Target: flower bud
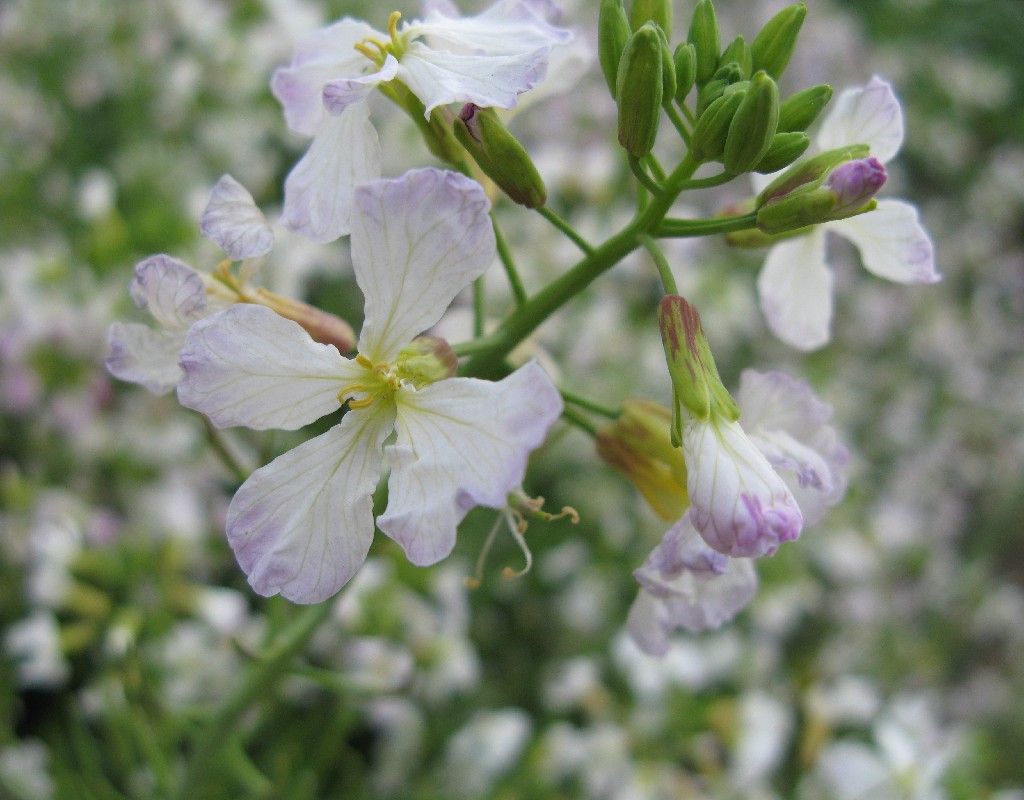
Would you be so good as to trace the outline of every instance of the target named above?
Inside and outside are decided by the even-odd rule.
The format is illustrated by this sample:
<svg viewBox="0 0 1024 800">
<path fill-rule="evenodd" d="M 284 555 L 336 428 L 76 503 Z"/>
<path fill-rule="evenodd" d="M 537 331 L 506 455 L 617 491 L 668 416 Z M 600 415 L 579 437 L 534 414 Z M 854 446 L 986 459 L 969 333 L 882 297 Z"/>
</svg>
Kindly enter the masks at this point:
<svg viewBox="0 0 1024 800">
<path fill-rule="evenodd" d="M 832 212 L 834 220 L 855 214 L 868 203 L 881 188 L 887 180 L 885 168 L 881 162 L 872 157 L 867 159 L 852 160 L 842 164 L 830 173 L 822 188 L 832 191 L 836 196 L 836 204 Z"/>
<path fill-rule="evenodd" d="M 395 360 L 396 370 L 402 378 L 411 382 L 417 389 L 454 376 L 458 366 L 457 357 L 448 342 L 441 337 L 419 336 L 401 350 Z"/>
<path fill-rule="evenodd" d="M 268 307 L 276 313 L 299 324 L 317 342 L 334 345 L 342 355 L 354 349 L 356 341 L 354 331 L 348 323 L 334 315 L 301 301 L 273 293 L 265 289 L 259 287 L 245 294 L 243 302 L 250 302 Z"/>
<path fill-rule="evenodd" d="M 732 119 L 725 143 L 723 165 L 728 172 L 738 175 L 751 170 L 758 165 L 771 146 L 776 132 L 779 111 L 778 88 L 774 80 L 764 71 L 759 71 L 752 77 L 750 85 Z"/>
<path fill-rule="evenodd" d="M 616 86 L 619 62 L 624 49 L 632 34 L 631 28 L 624 9 L 623 0 L 602 0 L 599 12 L 598 25 L 598 59 L 612 98 L 616 98 Z"/>
<path fill-rule="evenodd" d="M 767 186 L 755 199 L 755 208 L 759 208 L 790 193 L 803 186 L 817 186 L 837 166 L 843 162 L 858 158 L 866 158 L 869 154 L 869 147 L 865 145 L 854 145 L 824 152 L 797 163 Z"/>
<path fill-rule="evenodd" d="M 791 164 L 805 152 L 810 144 L 810 137 L 801 132 L 789 132 L 785 133 L 776 133 L 768 150 L 753 171 L 763 174 L 770 174 L 783 169 Z"/>
<path fill-rule="evenodd" d="M 662 55 L 662 104 L 666 107 L 671 104 L 677 89 L 675 68 L 673 56 L 667 36 L 664 30 L 658 27 L 657 30 L 661 39 L 662 45 L 661 51 Z"/>
<path fill-rule="evenodd" d="M 696 80 L 696 53 L 692 44 L 683 43 L 676 47 L 673 57 L 673 61 L 676 78 L 676 86 L 675 99 L 680 105 L 684 103 Z"/>
<path fill-rule="evenodd" d="M 769 20 L 757 35 L 751 46 L 754 70 L 763 70 L 777 80 L 782 74 L 792 55 L 807 9 L 803 3 L 798 3 L 782 10 Z"/>
<path fill-rule="evenodd" d="M 700 0 L 695 7 L 688 32 L 687 41 L 694 46 L 697 58 L 696 79 L 698 83 L 704 83 L 712 77 L 718 65 L 721 46 L 721 39 L 716 16 L 711 0 Z"/>
<path fill-rule="evenodd" d="M 638 31 L 647 21 L 653 21 L 664 31 L 667 37 L 671 37 L 672 23 L 672 7 L 671 0 L 633 0 L 630 12 L 630 23 L 633 31 Z"/>
<path fill-rule="evenodd" d="M 752 57 L 751 50 L 742 36 L 737 36 L 725 49 L 719 59 L 718 64 L 720 68 L 734 62 L 740 70 L 742 79 L 749 79 L 753 72 L 752 65 Z"/>
<path fill-rule="evenodd" d="M 663 91 L 662 70 L 663 66 L 662 39 L 654 23 L 645 23 L 630 38 L 621 57 L 618 69 L 616 95 L 618 103 L 618 141 L 632 155 L 638 158 L 649 155 L 656 139 L 660 119 Z"/>
<path fill-rule="evenodd" d="M 719 158 L 724 150 L 729 128 L 733 118 L 743 99 L 746 90 L 741 89 L 724 94 L 712 103 L 700 116 L 691 134 L 691 156 L 697 163 Z"/>
<path fill-rule="evenodd" d="M 456 138 L 469 153 L 480 168 L 512 201 L 529 208 L 540 208 L 546 203 L 546 187 L 527 152 L 503 124 L 494 108 L 483 108 L 468 102 L 463 108 L 453 124 Z"/>
<path fill-rule="evenodd" d="M 822 84 L 805 89 L 792 95 L 780 104 L 780 108 L 778 128 L 779 132 L 804 131 L 811 125 L 830 100 L 833 94 L 832 86 Z"/>
<path fill-rule="evenodd" d="M 597 432 L 597 453 L 639 489 L 654 511 L 664 520 L 677 520 L 685 511 L 688 505 L 686 465 L 681 450 L 673 446 L 670 439 L 671 410 L 650 401 L 633 399 L 623 403 L 623 414 L 614 422 L 604 426 Z"/>
<path fill-rule="evenodd" d="M 711 80 L 699 88 L 697 102 L 697 113 L 698 117 L 716 100 L 724 94 L 729 87 L 745 88 L 749 82 L 743 79 L 742 70 L 736 62 L 731 62 L 716 71 Z"/>
<path fill-rule="evenodd" d="M 659 324 L 676 400 L 696 419 L 707 420 L 713 416 L 733 420 L 739 417 L 738 408 L 721 381 L 696 308 L 679 295 L 667 295 L 659 302 Z"/>
</svg>

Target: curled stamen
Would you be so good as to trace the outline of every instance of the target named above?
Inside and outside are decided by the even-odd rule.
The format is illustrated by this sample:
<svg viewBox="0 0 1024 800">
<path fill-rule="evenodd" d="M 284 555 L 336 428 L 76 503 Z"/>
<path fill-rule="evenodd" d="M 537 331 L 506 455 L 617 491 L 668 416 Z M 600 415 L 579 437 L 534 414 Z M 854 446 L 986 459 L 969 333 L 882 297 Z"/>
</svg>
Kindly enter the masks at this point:
<svg viewBox="0 0 1024 800">
<path fill-rule="evenodd" d="M 528 573 L 532 567 L 532 554 L 523 535 L 529 525 L 519 512 L 505 512 L 511 534 L 525 557 L 525 566 L 517 572 L 510 567 L 505 567 L 502 571 L 502 576 L 506 579 L 510 579 L 522 577 Z"/>
<path fill-rule="evenodd" d="M 347 395 L 357 392 L 363 392 L 368 390 L 364 386 L 358 383 L 354 383 L 343 386 L 338 392 L 337 396 L 340 403 L 345 403 Z"/>
<path fill-rule="evenodd" d="M 468 577 L 464 580 L 467 588 L 474 589 L 479 588 L 482 582 L 483 570 L 487 557 L 496 537 L 501 524 L 504 518 L 502 513 L 499 513 L 486 539 L 478 557 L 475 569 L 475 573 L 473 577 Z"/>
<path fill-rule="evenodd" d="M 367 38 L 354 45 L 354 49 L 374 63 L 379 67 L 383 65 L 389 50 L 389 45 L 372 38 Z"/>
<path fill-rule="evenodd" d="M 367 408 L 373 404 L 377 398 L 377 395 L 371 395 L 361 399 L 350 399 L 348 403 L 350 410 Z"/>
<path fill-rule="evenodd" d="M 389 17 L 387 27 L 388 33 L 392 41 L 397 44 L 398 42 L 398 36 L 397 27 L 398 23 L 401 18 L 401 12 L 397 11 L 393 11 Z"/>
</svg>

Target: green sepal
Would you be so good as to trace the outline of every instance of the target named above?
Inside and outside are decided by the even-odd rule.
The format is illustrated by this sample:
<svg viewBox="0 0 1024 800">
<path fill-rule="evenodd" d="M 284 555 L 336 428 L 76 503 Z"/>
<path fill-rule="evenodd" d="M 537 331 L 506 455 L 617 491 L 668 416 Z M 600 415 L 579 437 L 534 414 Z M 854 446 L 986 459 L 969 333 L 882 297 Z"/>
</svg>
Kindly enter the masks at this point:
<svg viewBox="0 0 1024 800">
<path fill-rule="evenodd" d="M 771 174 L 787 167 L 799 158 L 808 148 L 810 144 L 810 137 L 802 132 L 783 132 L 776 134 L 767 152 L 753 171 L 762 174 Z"/>
<path fill-rule="evenodd" d="M 513 201 L 528 208 L 541 208 L 546 202 L 546 186 L 526 151 L 504 125 L 493 108 L 482 108 L 468 102 L 453 123 L 454 136 L 471 156 L 483 172 Z"/>
<path fill-rule="evenodd" d="M 638 31 L 647 21 L 653 21 L 664 31 L 667 37 L 671 37 L 673 16 L 671 0 L 633 0 L 630 11 L 629 19 L 632 31 Z"/>
<path fill-rule="evenodd" d="M 746 89 L 726 93 L 713 102 L 701 115 L 696 124 L 691 135 L 691 158 L 698 163 L 705 161 L 718 159 L 723 154 L 731 122 L 744 97 Z"/>
<path fill-rule="evenodd" d="M 711 0 L 699 0 L 694 9 L 687 37 L 687 41 L 694 46 L 697 58 L 696 79 L 698 83 L 704 83 L 712 77 L 717 67 L 721 49 L 721 39 L 716 15 Z"/>
<path fill-rule="evenodd" d="M 631 28 L 624 7 L 623 0 L 602 0 L 598 20 L 598 59 L 611 95 L 615 98 L 619 62 L 624 49 L 632 34 Z"/>
<path fill-rule="evenodd" d="M 782 132 L 804 131 L 811 125 L 830 100 L 833 94 L 832 86 L 825 84 L 810 87 L 793 94 L 781 103 L 778 130 Z"/>
<path fill-rule="evenodd" d="M 763 206 L 795 191 L 803 187 L 814 188 L 821 184 L 830 172 L 841 163 L 854 159 L 865 158 L 869 155 L 869 147 L 865 145 L 853 145 L 827 151 L 796 163 L 766 187 L 755 199 L 755 208 L 759 209 Z"/>
<path fill-rule="evenodd" d="M 632 155 L 638 158 L 648 155 L 652 149 L 657 136 L 663 96 L 662 70 L 663 66 L 662 39 L 655 23 L 648 22 L 639 28 L 628 41 L 619 63 L 616 87 L 616 95 L 618 103 L 618 141 Z"/>
<path fill-rule="evenodd" d="M 728 172 L 738 175 L 749 171 L 758 165 L 771 146 L 776 132 L 779 111 L 778 88 L 774 80 L 764 71 L 758 71 L 751 79 L 750 85 L 730 124 L 723 155 L 723 165 Z"/>
<path fill-rule="evenodd" d="M 807 7 L 802 3 L 798 3 L 782 10 L 769 20 L 759 32 L 751 45 L 753 60 L 753 70 L 763 70 L 777 80 L 781 77 L 793 53 L 802 24 L 807 12 Z"/>
<path fill-rule="evenodd" d="M 682 106 L 693 87 L 696 80 L 696 51 L 691 43 L 681 43 L 674 51 L 673 60 L 676 82 L 675 101 Z"/>
</svg>

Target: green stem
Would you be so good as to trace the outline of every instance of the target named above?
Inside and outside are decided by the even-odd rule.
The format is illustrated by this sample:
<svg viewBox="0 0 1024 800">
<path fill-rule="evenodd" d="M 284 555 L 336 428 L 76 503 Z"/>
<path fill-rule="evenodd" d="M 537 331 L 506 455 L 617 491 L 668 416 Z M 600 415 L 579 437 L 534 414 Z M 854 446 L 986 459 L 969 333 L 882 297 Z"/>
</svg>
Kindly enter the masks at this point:
<svg viewBox="0 0 1024 800">
<path fill-rule="evenodd" d="M 496 220 L 492 217 L 492 224 L 495 235 L 497 250 L 498 254 L 506 273 L 516 303 L 519 307 L 526 302 L 527 294 L 521 279 L 515 266 L 511 252 L 505 239 L 501 232 Z M 477 336 L 482 335 L 482 330 L 477 332 Z"/>
<path fill-rule="evenodd" d="M 639 238 L 642 245 L 648 252 L 655 264 L 659 272 L 665 292 L 670 295 L 676 295 L 678 292 L 674 276 L 668 263 L 663 253 L 655 240 L 646 234 L 641 234 Z"/>
<path fill-rule="evenodd" d="M 504 358 L 555 311 L 585 289 L 592 282 L 640 245 L 640 234 L 650 234 L 658 227 L 673 204 L 682 184 L 692 175 L 697 166 L 687 155 L 666 181 L 666 191 L 649 202 L 624 229 L 587 254 L 568 271 L 553 281 L 512 313 L 490 337 L 490 345 L 472 355 L 461 371 L 464 375 L 480 377 L 495 377 L 502 374 Z"/>
<path fill-rule="evenodd" d="M 661 238 L 677 238 L 718 235 L 752 228 L 756 227 L 757 213 L 753 212 L 746 215 L 716 219 L 685 220 L 681 219 L 666 219 L 656 228 L 655 235 Z"/>
<path fill-rule="evenodd" d="M 565 221 L 554 212 L 549 209 L 546 205 L 537 209 L 538 213 L 547 220 L 575 244 L 584 253 L 589 255 L 593 252 L 594 248 L 587 242 Z"/>
<path fill-rule="evenodd" d="M 231 452 L 220 431 L 214 427 L 208 418 L 204 415 L 200 415 L 203 421 L 207 439 L 215 453 L 240 482 L 244 482 L 249 477 L 249 473 L 237 460 Z"/>
<path fill-rule="evenodd" d="M 569 423 L 589 434 L 592 438 L 596 438 L 598 430 L 594 424 L 584 416 L 572 408 L 565 408 L 562 415 Z"/>
<path fill-rule="evenodd" d="M 729 182 L 738 176 L 728 172 L 723 173 L 705 178 L 694 179 L 686 181 L 680 190 L 692 190 L 715 187 Z"/>
<path fill-rule="evenodd" d="M 253 703 L 266 696 L 275 682 L 287 668 L 292 659 L 302 650 L 322 623 L 330 616 L 334 603 L 325 602 L 304 608 L 289 628 L 267 650 L 262 659 L 249 665 L 237 687 L 220 709 L 215 717 L 201 732 L 192 749 L 191 762 L 175 796 L 179 800 L 197 797 L 198 788 L 209 769 L 215 764 L 226 743 L 230 741 L 239 719 Z"/>
<path fill-rule="evenodd" d="M 627 157 L 630 168 L 636 178 L 650 193 L 656 197 L 664 195 L 664 189 L 648 175 L 640 159 L 632 155 L 628 155 Z"/>
<path fill-rule="evenodd" d="M 681 138 L 689 149 L 691 142 L 690 133 L 686 126 L 685 122 L 680 115 L 673 104 L 669 104 L 664 107 L 667 115 L 679 134 Z"/>
<path fill-rule="evenodd" d="M 613 409 L 588 399 L 565 389 L 560 389 L 559 391 L 566 402 L 588 410 L 592 412 L 611 419 L 618 419 L 621 415 L 621 409 Z"/>
<path fill-rule="evenodd" d="M 482 276 L 474 280 L 472 292 L 474 316 L 473 321 L 473 331 L 474 337 L 481 337 L 484 335 L 485 321 L 485 306 L 484 277 Z"/>
</svg>

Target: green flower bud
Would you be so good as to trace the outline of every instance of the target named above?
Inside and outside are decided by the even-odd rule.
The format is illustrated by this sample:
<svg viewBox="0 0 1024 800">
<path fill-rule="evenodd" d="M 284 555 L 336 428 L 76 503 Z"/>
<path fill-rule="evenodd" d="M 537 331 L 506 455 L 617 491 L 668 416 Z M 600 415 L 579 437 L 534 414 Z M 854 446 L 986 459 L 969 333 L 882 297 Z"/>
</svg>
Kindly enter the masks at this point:
<svg viewBox="0 0 1024 800">
<path fill-rule="evenodd" d="M 746 90 L 742 89 L 724 94 L 712 103 L 701 115 L 694 127 L 691 137 L 691 158 L 697 162 L 717 159 L 723 154 L 731 122 L 744 97 Z"/>
<path fill-rule="evenodd" d="M 632 34 L 631 28 L 624 9 L 623 0 L 602 0 L 598 20 L 598 56 L 601 68 L 612 97 L 616 97 L 616 85 L 619 62 L 623 51 Z"/>
<path fill-rule="evenodd" d="M 835 167 L 847 161 L 868 157 L 869 147 L 865 145 L 854 145 L 824 152 L 797 163 L 767 186 L 755 199 L 755 208 L 759 209 L 766 204 L 805 186 L 813 188 L 820 184 Z"/>
<path fill-rule="evenodd" d="M 673 56 L 673 61 L 676 78 L 676 86 L 675 99 L 680 105 L 684 103 L 696 80 L 696 51 L 692 44 L 683 43 L 677 46 Z"/>
<path fill-rule="evenodd" d="M 778 87 L 774 80 L 764 71 L 759 71 L 753 77 L 731 122 L 725 144 L 723 164 L 728 172 L 738 175 L 753 170 L 767 153 L 775 136 L 779 112 Z"/>
<path fill-rule="evenodd" d="M 777 80 L 781 76 L 793 53 L 799 32 L 808 8 L 801 2 L 782 10 L 769 20 L 757 35 L 751 46 L 754 70 L 763 70 Z"/>
<path fill-rule="evenodd" d="M 700 0 L 695 7 L 688 32 L 687 41 L 694 46 L 697 58 L 697 66 L 696 79 L 698 83 L 704 83 L 712 77 L 718 64 L 721 46 L 721 40 L 716 16 L 711 0 Z"/>
<path fill-rule="evenodd" d="M 667 35 L 662 28 L 657 27 L 662 43 L 662 104 L 667 107 L 672 101 L 676 92 L 676 77 L 673 56 Z"/>
<path fill-rule="evenodd" d="M 671 37 L 672 23 L 672 5 L 671 0 L 633 0 L 630 12 L 630 23 L 633 31 L 638 31 L 647 21 L 653 21 L 664 31 L 667 37 Z"/>
<path fill-rule="evenodd" d="M 656 25 L 649 22 L 640 27 L 628 41 L 619 63 L 616 88 L 616 95 L 618 102 L 618 141 L 632 155 L 639 158 L 649 154 L 656 140 L 663 96 L 663 83 L 662 74 L 663 62 L 662 51 L 663 43 Z"/>
<path fill-rule="evenodd" d="M 739 68 L 743 79 L 749 79 L 753 72 L 752 65 L 752 56 L 751 49 L 742 36 L 737 36 L 723 52 L 718 63 L 720 68 L 734 62 Z"/>
<path fill-rule="evenodd" d="M 658 312 L 660 329 L 676 402 L 682 406 L 696 419 L 707 420 L 714 416 L 736 421 L 739 417 L 739 411 L 733 399 L 722 383 L 708 343 L 702 328 L 698 310 L 679 295 L 667 295 L 660 300 Z"/>
<path fill-rule="evenodd" d="M 778 130 L 781 132 L 804 131 L 811 125 L 832 97 L 833 91 L 831 86 L 823 84 L 804 89 L 790 96 L 781 103 Z"/>
<path fill-rule="evenodd" d="M 453 123 L 455 136 L 485 174 L 513 201 L 529 208 L 541 208 L 546 203 L 546 188 L 543 181 L 526 151 L 503 124 L 494 108 L 483 108 L 468 102 Z"/>
<path fill-rule="evenodd" d="M 746 85 L 739 64 L 731 62 L 717 70 L 710 81 L 706 82 L 698 91 L 697 106 L 697 114 L 699 117 L 708 106 L 722 95 L 727 87 L 737 84 Z"/>
<path fill-rule="evenodd" d="M 778 171 L 790 165 L 806 151 L 810 144 L 810 137 L 801 132 L 785 132 L 776 134 L 766 154 L 752 171 L 762 174 L 770 174 Z"/>
</svg>

